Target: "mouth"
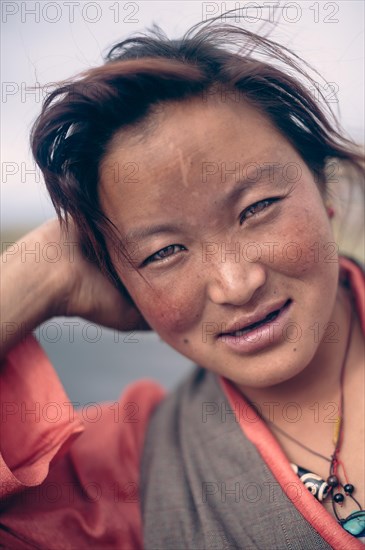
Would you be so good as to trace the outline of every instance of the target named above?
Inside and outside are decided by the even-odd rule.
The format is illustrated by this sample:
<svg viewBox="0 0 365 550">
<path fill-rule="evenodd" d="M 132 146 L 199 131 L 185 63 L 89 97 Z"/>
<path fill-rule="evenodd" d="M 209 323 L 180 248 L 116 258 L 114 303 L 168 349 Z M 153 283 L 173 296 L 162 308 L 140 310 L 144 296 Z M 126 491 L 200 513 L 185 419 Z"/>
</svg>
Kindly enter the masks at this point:
<svg viewBox="0 0 365 550">
<path fill-rule="evenodd" d="M 282 306 L 272 311 L 265 316 L 258 320 L 250 324 L 240 327 L 236 330 L 227 332 L 223 332 L 218 335 L 218 337 L 230 336 L 239 337 L 249 333 L 254 330 L 258 328 L 266 325 L 272 322 L 280 316 L 283 311 L 289 307 L 292 301 L 291 299 L 288 299 Z M 235 324 L 238 326 L 238 323 Z"/>
</svg>

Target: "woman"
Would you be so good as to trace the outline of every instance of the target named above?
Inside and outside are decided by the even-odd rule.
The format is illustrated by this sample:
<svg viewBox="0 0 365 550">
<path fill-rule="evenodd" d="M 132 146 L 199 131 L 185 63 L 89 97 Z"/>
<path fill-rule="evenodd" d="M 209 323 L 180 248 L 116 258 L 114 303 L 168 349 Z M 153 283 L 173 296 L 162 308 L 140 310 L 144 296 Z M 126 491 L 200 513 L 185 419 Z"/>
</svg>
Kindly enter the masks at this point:
<svg viewBox="0 0 365 550">
<path fill-rule="evenodd" d="M 182 40 L 170 41 L 159 32 L 122 42 L 112 49 L 105 64 L 63 84 L 48 97 L 32 132 L 32 149 L 59 217 L 23 237 L 26 245 L 57 243 L 60 261 L 22 261 L 21 247 L 4 264 L 2 309 L 6 332 L 2 343 L 3 421 L 2 454 L 4 502 L 1 523 L 6 548 L 360 548 L 364 527 L 364 465 L 363 274 L 352 259 L 338 257 L 331 224 L 334 212 L 329 200 L 328 162 L 353 170 L 359 180 L 363 174 L 363 156 L 333 125 L 306 89 L 296 55 L 272 42 L 234 26 L 211 23 L 191 29 Z M 119 330 L 154 329 L 162 339 L 200 366 L 168 396 L 152 381 L 141 381 L 128 387 L 116 408 L 106 403 L 97 419 L 88 422 L 73 410 L 51 365 L 29 332 L 53 315 L 77 315 Z"/>
</svg>

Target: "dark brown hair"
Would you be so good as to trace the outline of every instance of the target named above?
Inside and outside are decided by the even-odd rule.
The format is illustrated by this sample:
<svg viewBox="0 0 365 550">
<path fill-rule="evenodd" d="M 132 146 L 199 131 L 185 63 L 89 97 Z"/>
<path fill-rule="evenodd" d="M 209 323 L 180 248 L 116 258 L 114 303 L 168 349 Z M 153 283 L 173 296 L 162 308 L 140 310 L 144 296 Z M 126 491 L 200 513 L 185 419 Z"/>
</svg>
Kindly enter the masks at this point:
<svg viewBox="0 0 365 550">
<path fill-rule="evenodd" d="M 221 22 L 216 18 L 192 27 L 181 39 L 171 40 L 155 25 L 144 34 L 129 38 L 115 45 L 109 52 L 103 65 L 89 70 L 66 82 L 62 82 L 45 100 L 41 113 L 34 125 L 31 138 L 33 155 L 44 176 L 45 182 L 60 221 L 65 223 L 70 215 L 79 229 L 88 252 L 113 279 L 120 286 L 105 245 L 105 237 L 111 238 L 117 243 L 116 229 L 100 209 L 97 190 L 100 162 L 106 154 L 112 137 L 124 128 L 139 127 L 144 123 L 148 125 L 152 108 L 170 100 L 181 101 L 196 96 L 207 97 L 212 90 L 225 90 L 236 93 L 266 114 L 298 152 L 314 174 L 323 194 L 326 188 L 326 164 L 329 159 L 337 159 L 364 174 L 363 155 L 341 131 L 329 107 L 316 101 L 308 89 L 317 82 L 309 74 L 313 69 L 290 50 L 265 37 L 260 36 L 240 27 Z"/>
</svg>

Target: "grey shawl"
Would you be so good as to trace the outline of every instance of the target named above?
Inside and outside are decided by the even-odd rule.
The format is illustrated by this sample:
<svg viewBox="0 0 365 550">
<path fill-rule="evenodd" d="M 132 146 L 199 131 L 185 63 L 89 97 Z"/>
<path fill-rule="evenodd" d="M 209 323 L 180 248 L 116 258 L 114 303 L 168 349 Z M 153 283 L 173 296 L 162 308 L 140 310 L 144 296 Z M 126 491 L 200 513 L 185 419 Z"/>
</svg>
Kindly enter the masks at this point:
<svg viewBox="0 0 365 550">
<path fill-rule="evenodd" d="M 144 546 L 146 550 L 251 549 L 330 549 L 329 545 L 302 516 L 285 494 L 253 444 L 247 439 L 241 429 L 215 374 L 198 367 L 184 381 L 157 406 L 148 425 L 141 463 L 141 492 Z"/>
</svg>

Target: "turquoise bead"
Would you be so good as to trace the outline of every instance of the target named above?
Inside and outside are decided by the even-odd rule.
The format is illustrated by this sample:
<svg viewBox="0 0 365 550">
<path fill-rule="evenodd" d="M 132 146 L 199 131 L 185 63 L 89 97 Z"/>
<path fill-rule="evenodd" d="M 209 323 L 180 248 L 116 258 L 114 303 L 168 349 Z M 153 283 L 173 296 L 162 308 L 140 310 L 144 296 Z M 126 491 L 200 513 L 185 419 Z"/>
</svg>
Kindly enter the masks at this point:
<svg viewBox="0 0 365 550">
<path fill-rule="evenodd" d="M 365 528 L 365 511 L 362 511 L 357 517 L 348 519 L 343 523 L 342 524 L 343 528 L 348 532 L 353 535 L 356 536 L 360 535 Z"/>
</svg>

